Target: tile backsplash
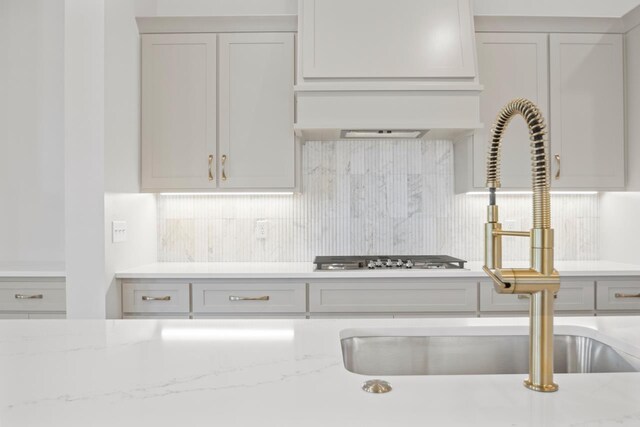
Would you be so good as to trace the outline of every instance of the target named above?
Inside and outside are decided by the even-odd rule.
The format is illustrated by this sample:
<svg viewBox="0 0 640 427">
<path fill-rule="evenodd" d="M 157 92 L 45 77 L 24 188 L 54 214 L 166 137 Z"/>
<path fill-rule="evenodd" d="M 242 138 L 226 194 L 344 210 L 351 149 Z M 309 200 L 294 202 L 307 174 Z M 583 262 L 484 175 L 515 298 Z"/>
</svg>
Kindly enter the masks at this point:
<svg viewBox="0 0 640 427">
<path fill-rule="evenodd" d="M 481 261 L 483 249 L 483 226 L 488 195 L 455 195 L 453 191 L 453 147 L 451 142 L 422 140 L 392 141 L 368 141 L 305 142 L 302 149 L 302 193 L 293 195 L 216 196 L 202 195 L 163 195 L 158 198 L 158 259 L 165 262 L 178 261 L 210 262 L 227 261 L 311 261 L 315 255 L 381 254 L 446 254 L 472 261 Z M 598 258 L 598 195 L 552 195 L 552 224 L 556 231 L 556 260 L 593 260 Z M 531 197 L 526 195 L 501 195 L 499 199 L 502 224 L 525 230 L 531 225 Z M 528 239 L 505 238 L 504 260 L 528 259 Z M 256 239 L 255 224 L 258 219 L 267 220 L 267 239 Z"/>
</svg>

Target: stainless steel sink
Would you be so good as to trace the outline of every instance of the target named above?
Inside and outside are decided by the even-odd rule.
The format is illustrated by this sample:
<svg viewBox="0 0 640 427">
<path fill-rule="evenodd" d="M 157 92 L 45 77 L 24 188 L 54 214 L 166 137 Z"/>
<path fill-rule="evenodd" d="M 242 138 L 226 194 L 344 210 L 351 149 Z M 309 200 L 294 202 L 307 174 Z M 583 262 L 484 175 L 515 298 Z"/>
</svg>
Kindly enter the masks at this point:
<svg viewBox="0 0 640 427">
<path fill-rule="evenodd" d="M 507 336 L 386 336 L 345 338 L 341 340 L 344 364 L 347 370 L 355 373 L 367 375 L 462 375 L 485 374 L 526 374 L 528 370 L 529 348 L 529 337 L 524 335 L 509 335 Z M 627 355 L 622 355 L 613 348 L 601 342 L 587 337 L 568 335 L 556 335 L 554 342 L 554 369 L 556 373 L 592 373 L 615 372 L 634 372 L 638 371 L 629 361 L 638 361 L 634 365 L 640 367 L 640 360 Z"/>
</svg>

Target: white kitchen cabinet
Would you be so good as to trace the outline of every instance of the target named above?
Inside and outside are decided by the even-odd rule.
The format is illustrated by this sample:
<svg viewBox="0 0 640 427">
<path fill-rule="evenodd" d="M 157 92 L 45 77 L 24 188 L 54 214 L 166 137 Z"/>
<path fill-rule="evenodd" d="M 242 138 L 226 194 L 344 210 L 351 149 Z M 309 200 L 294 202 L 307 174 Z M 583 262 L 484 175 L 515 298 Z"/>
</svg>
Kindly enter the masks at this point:
<svg viewBox="0 0 640 427">
<path fill-rule="evenodd" d="M 599 280 L 597 283 L 597 310 L 636 310 L 640 310 L 640 279 L 636 278 L 633 280 L 628 279 L 618 280 Z"/>
<path fill-rule="evenodd" d="M 622 34 L 551 34 L 550 39 L 550 73 L 552 188 L 581 189 L 623 189 L 625 184 L 624 103 L 623 48 Z"/>
<path fill-rule="evenodd" d="M 125 282 L 122 286 L 122 295 L 123 313 L 128 314 L 170 313 L 175 314 L 189 314 L 190 310 L 190 292 L 188 283 L 177 282 L 153 281 L 151 282 Z"/>
<path fill-rule="evenodd" d="M 193 277 L 178 281 L 174 279 L 126 279 L 123 284 L 123 318 L 128 319 L 178 319 L 261 319 L 326 318 L 382 318 L 527 316 L 530 309 L 527 295 L 497 294 L 487 278 L 385 278 L 381 277 L 320 279 L 312 277 L 306 279 L 270 278 L 206 279 Z M 585 316 L 636 313 L 640 312 L 640 277 L 579 277 L 563 276 L 555 307 L 557 316 Z M 28 316 L 20 312 L 0 312 L 0 316 Z"/>
<path fill-rule="evenodd" d="M 66 309 L 66 301 L 65 286 L 64 282 L 48 282 L 32 280 L 26 281 L 6 282 L 0 283 L 0 311 L 41 312 L 57 312 L 64 313 Z"/>
<path fill-rule="evenodd" d="M 564 34 L 480 33 L 476 35 L 480 83 L 485 87 L 480 97 L 480 115 L 485 128 L 461 139 L 454 145 L 455 167 L 455 191 L 459 193 L 485 188 L 487 151 L 491 128 L 500 109 L 511 99 L 522 97 L 530 99 L 539 106 L 547 122 L 552 190 L 594 190 L 623 189 L 625 176 L 624 155 L 624 109 L 622 36 L 613 34 Z M 509 125 L 503 137 L 501 163 L 501 183 L 504 190 L 528 190 L 531 186 L 529 134 L 523 119 L 517 116 Z"/>
<path fill-rule="evenodd" d="M 0 319 L 66 319 L 66 298 L 65 283 L 63 279 L 39 278 L 0 278 Z"/>
<path fill-rule="evenodd" d="M 555 311 L 559 313 L 578 312 L 584 313 L 589 312 L 592 314 L 595 309 L 595 285 L 593 280 L 563 280 L 555 302 Z M 480 287 L 480 310 L 484 316 L 486 312 L 529 312 L 529 296 L 524 294 L 500 294 L 496 292 L 493 286 L 490 282 L 481 282 Z"/>
<path fill-rule="evenodd" d="M 142 35 L 142 189 L 149 192 L 178 191 L 210 192 L 232 190 L 269 190 L 294 189 L 296 152 L 293 127 L 294 119 L 294 33 L 231 33 L 225 34 L 148 34 Z"/>
<path fill-rule="evenodd" d="M 218 170 L 220 187 L 233 189 L 252 188 L 294 188 L 295 145 L 293 129 L 294 119 L 294 35 L 290 33 L 242 33 L 242 34 L 219 34 L 219 163 Z"/>
<path fill-rule="evenodd" d="M 548 51 L 547 44 L 548 36 L 544 34 L 531 34 L 481 33 L 476 35 L 479 77 L 485 88 L 480 96 L 480 116 L 485 128 L 476 132 L 473 137 L 473 187 L 484 188 L 486 181 L 486 160 L 491 129 L 499 110 L 514 98 L 527 98 L 538 105 L 545 117 L 548 118 Z M 501 179 L 503 187 L 517 189 L 531 189 L 531 169 L 523 166 L 530 162 L 530 150 L 529 133 L 525 120 L 518 116 L 512 121 L 504 134 L 502 146 Z"/>
<path fill-rule="evenodd" d="M 371 0 L 301 0 L 300 7 L 302 46 L 302 73 L 304 78 L 405 78 L 474 77 L 476 73 L 472 38 L 473 18 L 469 0 L 401 0 L 393 1 Z"/>
<path fill-rule="evenodd" d="M 194 314 L 272 313 L 306 313 L 306 289 L 304 283 L 281 283 L 266 281 L 242 281 L 238 282 L 216 283 L 192 283 L 192 305 Z"/>
<path fill-rule="evenodd" d="M 309 312 L 314 313 L 356 313 L 360 312 L 377 313 L 428 312 L 476 312 L 478 303 L 477 284 L 476 280 L 440 280 L 418 281 L 382 280 L 370 281 L 348 280 L 336 280 L 324 282 L 310 282 L 309 287 Z"/>
<path fill-rule="evenodd" d="M 153 34 L 142 36 L 141 116 L 142 190 L 147 191 L 190 190 L 210 190 L 216 188 L 215 165 L 217 124 L 216 103 L 216 34 Z"/>
</svg>

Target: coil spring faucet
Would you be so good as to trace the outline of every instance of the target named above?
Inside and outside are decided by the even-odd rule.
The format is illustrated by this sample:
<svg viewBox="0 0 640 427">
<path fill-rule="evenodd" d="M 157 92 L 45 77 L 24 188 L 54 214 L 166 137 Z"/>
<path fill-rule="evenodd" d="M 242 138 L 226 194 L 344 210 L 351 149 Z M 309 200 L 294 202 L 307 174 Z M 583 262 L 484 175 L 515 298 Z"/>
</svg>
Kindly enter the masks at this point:
<svg viewBox="0 0 640 427">
<path fill-rule="evenodd" d="M 513 99 L 500 111 L 493 127 L 487 159 L 487 186 L 490 192 L 490 202 L 487 208 L 487 222 L 485 226 L 485 264 L 483 269 L 492 280 L 497 293 L 518 294 L 528 294 L 530 298 L 530 336 L 529 377 L 523 384 L 532 391 L 551 392 L 558 390 L 558 385 L 553 382 L 553 332 L 554 298 L 560 287 L 559 274 L 554 268 L 553 230 L 550 225 L 549 161 L 547 153 L 546 129 L 544 119 L 538 107 L 528 99 Z M 505 130 L 512 118 L 517 115 L 521 115 L 527 123 L 530 135 L 532 170 L 533 204 L 533 228 L 529 231 L 505 231 L 499 221 L 496 200 L 496 189 L 500 187 L 500 169 L 501 141 Z M 530 268 L 502 268 L 502 236 L 530 237 Z"/>
</svg>

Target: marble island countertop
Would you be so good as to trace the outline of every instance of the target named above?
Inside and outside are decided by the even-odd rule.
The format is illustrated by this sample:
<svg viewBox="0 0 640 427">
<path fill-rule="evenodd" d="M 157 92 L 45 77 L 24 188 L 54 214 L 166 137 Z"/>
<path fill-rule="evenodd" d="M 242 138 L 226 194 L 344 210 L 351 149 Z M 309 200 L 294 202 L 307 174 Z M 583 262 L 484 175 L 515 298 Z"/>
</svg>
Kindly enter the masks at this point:
<svg viewBox="0 0 640 427">
<path fill-rule="evenodd" d="M 400 376 L 380 377 L 392 383 L 393 392 L 383 395 L 366 394 L 360 388 L 364 381 L 373 378 L 348 372 L 342 364 L 340 334 L 361 330 L 376 334 L 527 334 L 527 318 L 469 318 L 461 319 L 316 320 L 223 320 L 5 321 L 0 324 L 0 422 L 3 427 L 63 426 L 67 427 L 138 426 L 296 426 L 472 426 L 477 427 L 640 426 L 640 373 L 590 374 L 557 374 L 560 391 L 549 394 L 531 392 L 522 386 L 523 375 Z M 591 336 L 627 353 L 640 357 L 640 317 L 557 318 L 556 333 Z"/>
<path fill-rule="evenodd" d="M 302 279 L 317 278 L 368 278 L 377 277 L 410 278 L 433 277 L 486 277 L 480 262 L 471 262 L 467 263 L 464 270 L 453 269 L 449 270 L 431 270 L 409 269 L 329 271 L 315 271 L 313 262 L 251 262 L 181 263 L 161 262 L 141 266 L 117 272 L 116 277 L 121 279 L 144 278 L 164 278 L 168 279 L 199 278 L 298 278 Z M 562 276 L 578 277 L 583 276 L 640 276 L 640 265 L 619 263 L 606 261 L 557 261 L 556 268 Z M 529 262 L 505 262 L 505 267 L 526 267 Z"/>
</svg>

